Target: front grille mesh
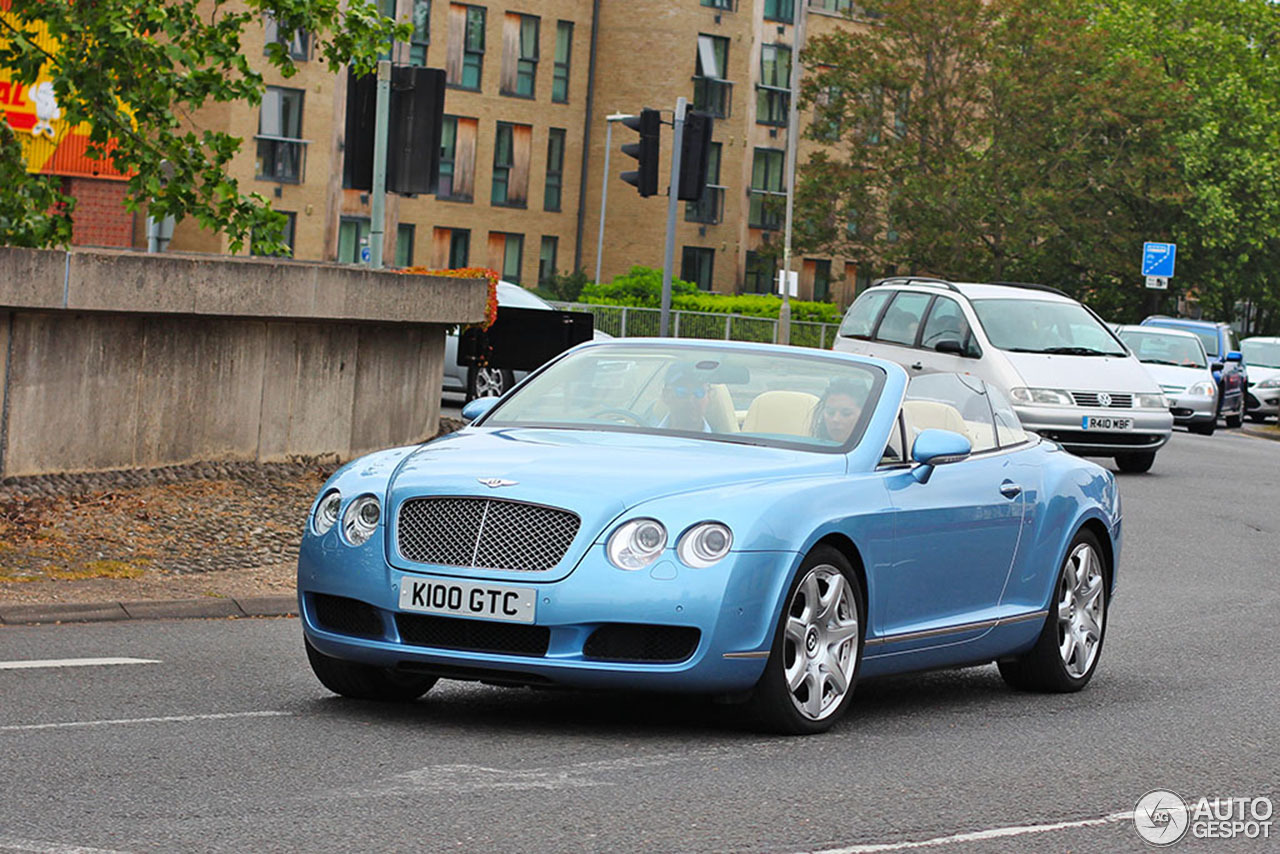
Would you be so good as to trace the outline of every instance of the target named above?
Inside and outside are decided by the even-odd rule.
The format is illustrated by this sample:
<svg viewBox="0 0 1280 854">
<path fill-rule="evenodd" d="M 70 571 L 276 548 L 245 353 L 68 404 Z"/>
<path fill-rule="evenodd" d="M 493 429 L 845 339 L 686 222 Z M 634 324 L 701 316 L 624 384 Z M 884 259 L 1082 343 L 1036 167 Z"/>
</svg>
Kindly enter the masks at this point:
<svg viewBox="0 0 1280 854">
<path fill-rule="evenodd" d="M 1132 395 L 1127 393 L 1109 393 L 1110 403 L 1104 407 L 1099 399 L 1099 392 L 1082 392 L 1074 391 L 1070 393 L 1077 406 L 1087 407 L 1118 408 L 1133 408 Z"/>
<path fill-rule="evenodd" d="M 318 593 L 312 593 L 311 598 L 315 621 L 321 628 L 338 633 L 366 637 L 381 637 L 384 633 L 383 622 L 376 608 L 364 602 L 344 597 Z"/>
<path fill-rule="evenodd" d="M 425 647 L 543 657 L 549 646 L 550 630 L 543 626 L 399 613 L 395 617 L 397 628 L 406 644 Z"/>
<path fill-rule="evenodd" d="M 577 533 L 580 523 L 578 515 L 564 510 L 519 502 L 482 498 L 412 498 L 401 506 L 397 526 L 397 544 L 399 552 L 405 559 L 416 562 L 459 567 L 532 572 L 550 570 L 561 561 Z"/>
<path fill-rule="evenodd" d="M 596 629 L 584 644 L 583 655 L 587 659 L 604 661 L 674 663 L 688 659 L 696 650 L 700 637 L 700 630 L 690 627 L 636 624 L 605 624 Z"/>
</svg>

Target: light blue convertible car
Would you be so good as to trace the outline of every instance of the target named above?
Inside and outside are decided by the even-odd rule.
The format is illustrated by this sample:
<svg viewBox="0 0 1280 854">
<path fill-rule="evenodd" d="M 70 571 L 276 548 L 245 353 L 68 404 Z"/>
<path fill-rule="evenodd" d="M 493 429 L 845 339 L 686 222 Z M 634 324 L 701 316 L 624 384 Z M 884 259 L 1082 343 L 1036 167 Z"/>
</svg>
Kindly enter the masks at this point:
<svg viewBox="0 0 1280 854">
<path fill-rule="evenodd" d="M 971 375 L 931 374 L 911 379 L 894 363 L 846 354 L 730 342 L 618 339 L 582 344 L 542 367 L 505 396 L 468 403 L 469 427 L 426 444 L 377 452 L 345 465 L 324 485 L 312 509 L 299 557 L 298 589 L 308 657 L 320 682 L 339 695 L 378 700 L 415 700 L 441 677 L 518 685 L 703 692 L 739 701 L 769 729 L 795 733 L 823 732 L 845 711 L 857 678 L 996 661 L 1005 680 L 1019 689 L 1073 692 L 1088 684 L 1099 662 L 1121 540 L 1121 507 L 1111 473 L 1023 430 L 1006 398 Z"/>
</svg>

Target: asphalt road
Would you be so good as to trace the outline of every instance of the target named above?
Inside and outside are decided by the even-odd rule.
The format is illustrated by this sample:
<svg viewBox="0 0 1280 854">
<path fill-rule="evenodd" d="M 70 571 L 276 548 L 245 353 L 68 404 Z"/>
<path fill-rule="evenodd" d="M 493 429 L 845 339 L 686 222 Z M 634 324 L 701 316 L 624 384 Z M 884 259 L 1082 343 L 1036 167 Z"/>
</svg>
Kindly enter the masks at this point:
<svg viewBox="0 0 1280 854">
<path fill-rule="evenodd" d="M 328 696 L 307 670 L 297 620 L 188 621 L 0 628 L 0 851 L 237 851 L 764 852 L 908 850 L 924 840 L 943 851 L 1137 851 L 1145 846 L 1124 814 L 1150 789 L 1167 788 L 1187 796 L 1276 797 L 1280 773 L 1277 629 L 1280 625 L 1280 444 L 1223 431 L 1211 438 L 1178 433 L 1148 475 L 1121 476 L 1127 538 L 1101 667 L 1090 689 L 1073 696 L 1026 695 L 1008 691 L 993 666 L 863 683 L 851 715 L 825 737 L 767 738 L 737 723 L 733 708 L 678 698 L 601 696 L 443 682 L 417 704 L 387 708 Z M 10 669 L 6 662 L 122 656 L 154 663 Z M 1185 839 L 1177 849 L 1215 851 L 1278 850 L 1280 843 Z"/>
</svg>

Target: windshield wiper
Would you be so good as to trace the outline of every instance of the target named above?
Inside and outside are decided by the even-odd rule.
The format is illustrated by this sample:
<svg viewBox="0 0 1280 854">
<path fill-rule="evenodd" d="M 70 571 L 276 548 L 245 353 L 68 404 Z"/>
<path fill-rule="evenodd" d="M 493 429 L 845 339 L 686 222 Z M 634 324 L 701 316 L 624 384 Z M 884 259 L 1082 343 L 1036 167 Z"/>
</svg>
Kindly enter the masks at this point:
<svg viewBox="0 0 1280 854">
<path fill-rule="evenodd" d="M 1186 367 L 1188 366 L 1177 362 L 1157 359 L 1141 359 L 1140 361 L 1146 364 L 1153 364 Z"/>
<path fill-rule="evenodd" d="M 1090 356 L 1119 356 L 1124 354 L 1100 351 L 1092 348 L 1075 346 L 1060 346 L 1047 348 L 1041 351 L 1045 353 Z"/>
</svg>

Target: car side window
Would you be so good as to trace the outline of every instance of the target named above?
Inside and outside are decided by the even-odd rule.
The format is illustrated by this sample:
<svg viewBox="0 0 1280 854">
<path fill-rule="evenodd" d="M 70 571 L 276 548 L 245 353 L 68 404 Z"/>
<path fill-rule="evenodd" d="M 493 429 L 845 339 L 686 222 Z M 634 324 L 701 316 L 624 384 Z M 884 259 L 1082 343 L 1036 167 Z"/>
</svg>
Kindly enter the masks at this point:
<svg viewBox="0 0 1280 854">
<path fill-rule="evenodd" d="M 909 382 L 903 408 L 903 414 L 907 427 L 907 442 L 912 444 L 923 429 L 941 429 L 959 433 L 969 438 L 974 453 L 991 450 L 997 447 L 996 432 L 986 384 L 973 376 L 948 373 L 937 373 L 918 376 Z"/>
<path fill-rule="evenodd" d="M 903 451 L 904 443 L 903 439 L 904 429 L 902 412 L 900 410 L 894 428 L 891 432 L 880 462 L 889 465 L 907 462 Z"/>
<path fill-rule="evenodd" d="M 1028 435 L 1022 427 L 1018 418 L 1010 402 L 1000 390 L 988 384 L 987 389 L 994 416 L 998 445 L 1002 448 L 1022 443 L 1028 441 Z"/>
<path fill-rule="evenodd" d="M 850 308 L 838 331 L 839 336 L 865 339 L 869 339 L 882 309 L 893 292 L 883 289 L 865 291 Z"/>
<path fill-rule="evenodd" d="M 1227 347 L 1229 352 L 1239 352 L 1241 348 L 1238 340 L 1233 330 L 1228 330 L 1226 334 L 1227 336 Z"/>
<path fill-rule="evenodd" d="M 945 297 L 938 297 L 934 302 L 927 317 L 921 339 L 921 346 L 927 349 L 936 350 L 942 341 L 955 341 L 965 353 L 969 352 L 972 347 L 970 326 L 958 301 Z"/>
<path fill-rule="evenodd" d="M 931 294 L 903 291 L 896 294 L 893 300 L 885 311 L 874 336 L 875 340 L 911 346 L 915 344 L 917 333 L 926 309 L 933 298 Z"/>
</svg>

